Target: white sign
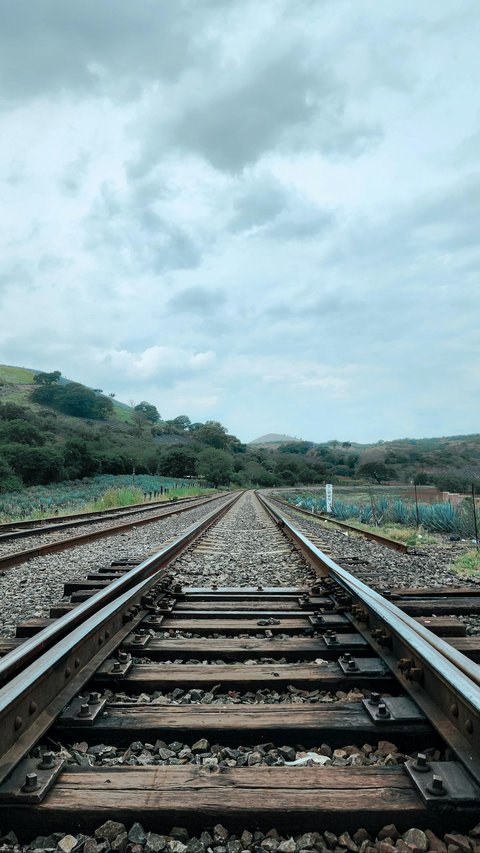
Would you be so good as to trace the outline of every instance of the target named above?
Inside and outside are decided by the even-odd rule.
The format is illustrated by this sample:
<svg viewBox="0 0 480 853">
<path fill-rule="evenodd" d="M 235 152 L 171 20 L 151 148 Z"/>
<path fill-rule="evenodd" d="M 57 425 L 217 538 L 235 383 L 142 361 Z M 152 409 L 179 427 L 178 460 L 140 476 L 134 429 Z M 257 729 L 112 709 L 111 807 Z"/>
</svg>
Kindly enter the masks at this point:
<svg viewBox="0 0 480 853">
<path fill-rule="evenodd" d="M 333 489 L 332 484 L 326 484 L 325 488 L 326 490 L 326 510 L 329 514 L 332 510 L 333 493 Z"/>
</svg>

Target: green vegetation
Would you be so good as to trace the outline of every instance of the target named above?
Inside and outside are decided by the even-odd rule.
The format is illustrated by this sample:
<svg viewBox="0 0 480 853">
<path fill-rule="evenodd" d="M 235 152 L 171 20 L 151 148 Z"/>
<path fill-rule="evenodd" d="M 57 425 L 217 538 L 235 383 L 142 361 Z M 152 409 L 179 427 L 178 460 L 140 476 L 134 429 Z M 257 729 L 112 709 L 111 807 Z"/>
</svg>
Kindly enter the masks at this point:
<svg viewBox="0 0 480 853">
<path fill-rule="evenodd" d="M 112 508 L 125 507 L 134 504 L 138 504 L 144 502 L 144 493 L 139 487 L 133 486 L 125 486 L 119 488 L 112 487 L 108 489 L 97 499 L 83 507 L 84 511 L 99 511 Z"/>
<path fill-rule="evenodd" d="M 284 437 L 282 441 L 244 445 L 218 421 L 194 422 L 185 414 L 163 421 L 156 406 L 145 400 L 129 407 L 115 400 L 115 396 L 65 379 L 59 370 L 41 372 L 0 365 L 0 493 L 8 493 L 28 487 L 83 479 L 106 474 L 120 476 L 135 472 L 143 475 L 193 479 L 199 478 L 215 487 L 227 485 L 245 487 L 306 486 L 328 481 L 338 484 L 367 482 L 374 491 L 378 485 L 394 481 L 408 483 L 436 483 L 439 488 L 464 491 L 474 480 L 480 490 L 480 436 L 414 440 L 410 439 L 366 445 L 336 440 L 321 444 Z M 448 509 L 436 508 L 434 515 L 443 530 L 449 525 Z M 391 519 L 392 523 L 408 527 L 409 521 Z M 371 520 L 363 514 L 360 520 L 368 524 Z"/>
<path fill-rule="evenodd" d="M 91 389 L 63 378 L 60 371 L 36 372 L 15 368 L 3 368 L 0 381 L 0 493 L 8 493 L 28 487 L 79 480 L 105 474 L 118 475 L 136 474 L 177 478 L 199 479 L 212 486 L 273 486 L 285 484 L 314 483 L 322 480 L 327 469 L 317 457 L 307 458 L 295 445 L 278 452 L 244 445 L 218 421 L 193 422 L 184 413 L 170 420 L 162 420 L 156 407 L 145 400 L 130 408 L 114 400 L 112 394 L 106 396 L 101 389 Z"/>
<path fill-rule="evenodd" d="M 116 487 L 114 486 L 108 489 L 97 499 L 84 505 L 81 509 L 86 512 L 122 507 L 127 507 L 133 504 L 140 504 L 144 502 L 145 496 L 145 492 L 137 486 L 131 485 L 132 486 Z M 175 500 L 186 497 L 192 497 L 211 494 L 214 490 L 207 488 L 179 486 L 175 483 L 175 489 L 173 493 L 171 485 L 170 490 L 167 494 L 160 495 L 155 499 L 160 503 Z"/>
<path fill-rule="evenodd" d="M 56 370 L 55 374 L 39 374 L 34 379 L 36 386 L 31 395 L 31 400 L 36 403 L 43 404 L 70 416 L 100 420 L 106 419 L 113 411 L 113 401 L 99 392 L 92 391 L 79 383 L 71 382 L 65 385 L 59 385 L 60 374 Z M 55 376 L 57 373 L 59 377 L 49 380 L 45 378 Z M 40 377 L 44 377 L 43 382 L 38 381 Z"/>
<path fill-rule="evenodd" d="M 381 525 L 381 529 L 375 525 L 363 523 L 354 518 L 346 520 L 362 530 L 375 533 L 379 533 L 396 541 L 401 542 L 409 546 L 417 546 L 433 544 L 437 544 L 441 541 L 439 535 L 433 534 L 422 527 L 417 528 L 406 526 L 404 527 L 387 523 Z"/>
<path fill-rule="evenodd" d="M 139 416 L 145 420 L 151 423 L 156 423 L 160 420 L 160 416 L 157 409 L 154 405 L 150 404 L 146 401 L 142 401 L 142 402 L 134 406 L 134 412 Z"/>
<path fill-rule="evenodd" d="M 0 523 L 27 518 L 38 519 L 59 514 L 94 511 L 106 507 L 103 497 L 108 492 L 109 506 L 122 506 L 131 502 L 128 498 L 132 498 L 136 502 L 142 503 L 145 495 L 153 497 L 153 493 L 163 491 L 156 500 L 167 501 L 178 498 L 211 493 L 211 489 L 191 485 L 182 480 L 150 475 L 117 475 L 101 475 L 90 478 L 55 484 L 29 487 L 15 493 L 11 492 L 0 495 Z"/>
<path fill-rule="evenodd" d="M 353 504 L 338 499 L 333 501 L 331 513 L 332 517 L 369 529 L 378 530 L 395 538 L 394 534 L 387 532 L 405 528 L 405 537 L 401 539 L 409 544 L 418 544 L 417 539 L 426 545 L 425 532 L 471 537 L 475 531 L 471 499 L 465 499 L 459 506 L 453 506 L 449 503 L 418 504 L 418 524 L 416 504 L 398 499 L 389 500 L 386 496 L 375 497 L 372 492 L 368 500 Z M 322 496 L 293 493 L 285 496 L 289 503 L 309 510 L 326 513 L 326 499 Z"/>
<path fill-rule="evenodd" d="M 0 385 L 4 383 L 21 384 L 32 384 L 34 375 L 32 371 L 23 368 L 19 368 L 5 365 L 0 365 Z"/>
<path fill-rule="evenodd" d="M 470 550 L 459 556 L 449 568 L 462 575 L 469 577 L 476 577 L 480 572 L 480 552 L 477 548 L 476 550 Z"/>
</svg>

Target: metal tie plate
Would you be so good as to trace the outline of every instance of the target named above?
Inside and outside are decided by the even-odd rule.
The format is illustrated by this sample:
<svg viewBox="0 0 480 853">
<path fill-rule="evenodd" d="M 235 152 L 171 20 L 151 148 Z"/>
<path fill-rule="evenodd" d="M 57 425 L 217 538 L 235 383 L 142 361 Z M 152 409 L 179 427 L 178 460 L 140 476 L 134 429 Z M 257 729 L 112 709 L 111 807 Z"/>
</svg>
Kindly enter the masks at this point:
<svg viewBox="0 0 480 853">
<path fill-rule="evenodd" d="M 425 756 L 419 755 L 417 760 L 408 760 L 405 764 L 405 769 L 428 807 L 438 807 L 466 805 L 475 806 L 476 812 L 480 806 L 480 789 L 474 782 L 461 763 L 457 761 L 427 762 Z"/>
<path fill-rule="evenodd" d="M 412 699 L 406 696 L 386 697 L 383 698 L 378 694 L 373 693 L 369 699 L 363 699 L 362 704 L 373 721 L 378 724 L 389 723 L 393 721 L 405 723 L 423 722 L 427 721 L 425 715 Z"/>
<path fill-rule="evenodd" d="M 345 675 L 362 676 L 368 676 L 372 675 L 383 676 L 387 675 L 387 668 L 383 661 L 379 658 L 370 658 L 364 657 L 360 658 L 349 655 L 343 655 L 338 661 L 340 667 Z M 352 660 L 355 663 L 353 668 L 351 664 Z"/>
<path fill-rule="evenodd" d="M 103 711 L 107 702 L 107 697 L 96 693 L 90 693 L 90 696 L 78 696 L 70 702 L 62 713 L 59 718 L 60 722 L 75 726 L 91 726 Z"/>
<path fill-rule="evenodd" d="M 42 801 L 65 765 L 65 760 L 58 758 L 53 752 L 47 752 L 37 757 L 27 756 L 19 762 L 11 774 L 0 786 L 0 804 L 16 803 L 27 804 L 36 804 Z"/>
</svg>

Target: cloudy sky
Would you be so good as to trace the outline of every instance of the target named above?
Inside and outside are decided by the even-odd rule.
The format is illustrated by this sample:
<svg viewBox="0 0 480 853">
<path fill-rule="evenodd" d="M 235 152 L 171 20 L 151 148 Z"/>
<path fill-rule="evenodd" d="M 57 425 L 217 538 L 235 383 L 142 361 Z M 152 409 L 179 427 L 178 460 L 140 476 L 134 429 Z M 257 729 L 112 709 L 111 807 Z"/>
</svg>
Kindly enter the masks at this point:
<svg viewBox="0 0 480 853">
<path fill-rule="evenodd" d="M 245 442 L 269 430 L 314 440 L 368 440 L 480 432 L 478 395 L 480 184 L 480 4 L 471 0 L 23 0 L 0 0 L 0 202 L 2 210 L 0 277 L 0 362 L 46 370 L 60 369 L 66 376 L 112 392 L 126 402 L 148 399 L 166 419 L 185 412 L 194 420 L 219 419 Z"/>
</svg>

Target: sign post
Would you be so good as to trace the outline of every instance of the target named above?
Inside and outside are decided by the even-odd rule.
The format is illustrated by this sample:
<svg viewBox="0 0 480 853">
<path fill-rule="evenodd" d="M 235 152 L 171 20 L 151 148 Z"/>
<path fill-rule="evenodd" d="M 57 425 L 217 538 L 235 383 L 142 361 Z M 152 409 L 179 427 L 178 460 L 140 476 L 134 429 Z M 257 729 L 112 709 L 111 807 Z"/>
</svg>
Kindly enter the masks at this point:
<svg viewBox="0 0 480 853">
<path fill-rule="evenodd" d="M 327 514 L 332 512 L 333 495 L 333 489 L 332 484 L 326 484 L 325 488 L 326 492 L 326 510 Z"/>
</svg>

